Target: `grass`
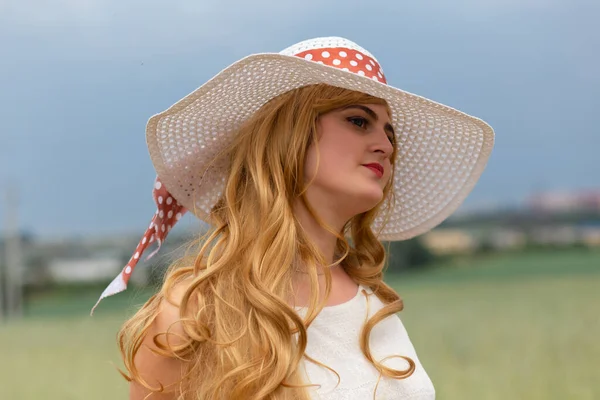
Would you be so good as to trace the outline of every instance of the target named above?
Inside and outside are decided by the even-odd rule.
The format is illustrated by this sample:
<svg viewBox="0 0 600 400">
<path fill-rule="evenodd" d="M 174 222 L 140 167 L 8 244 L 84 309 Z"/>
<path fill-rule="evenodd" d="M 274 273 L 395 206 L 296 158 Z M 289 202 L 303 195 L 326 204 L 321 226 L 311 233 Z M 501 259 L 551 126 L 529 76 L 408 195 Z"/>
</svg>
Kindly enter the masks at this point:
<svg viewBox="0 0 600 400">
<path fill-rule="evenodd" d="M 600 252 L 569 251 L 563 252 L 506 255 L 472 260 L 464 260 L 423 272 L 398 276 L 390 275 L 386 280 L 402 294 L 406 309 L 400 314 L 423 363 L 436 387 L 437 398 L 447 400 L 546 399 L 600 399 L 600 311 Z M 114 340 L 117 329 L 128 313 L 147 296 L 149 292 L 137 291 L 107 299 L 92 319 L 87 315 L 99 292 L 93 291 L 52 300 L 40 298 L 28 308 L 28 318 L 0 327 L 0 398 L 24 400 L 113 399 L 127 398 L 127 385 L 114 368 L 121 364 Z"/>
</svg>

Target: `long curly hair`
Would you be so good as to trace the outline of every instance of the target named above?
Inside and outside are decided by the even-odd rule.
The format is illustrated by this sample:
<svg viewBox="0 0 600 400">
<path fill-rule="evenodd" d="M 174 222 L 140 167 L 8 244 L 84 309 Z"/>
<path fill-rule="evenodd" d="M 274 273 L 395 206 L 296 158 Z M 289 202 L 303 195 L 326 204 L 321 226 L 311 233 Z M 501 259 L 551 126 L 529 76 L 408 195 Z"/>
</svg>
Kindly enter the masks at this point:
<svg viewBox="0 0 600 400">
<path fill-rule="evenodd" d="M 374 359 L 369 348 L 369 336 L 374 326 L 385 318 L 402 310 L 403 304 L 398 294 L 382 280 L 387 252 L 370 227 L 382 209 L 383 199 L 375 208 L 351 218 L 341 232 L 334 231 L 322 221 L 306 199 L 305 192 L 310 183 L 305 183 L 304 164 L 309 145 L 317 141 L 317 120 L 323 114 L 353 104 L 387 104 L 384 100 L 362 93 L 322 84 L 303 87 L 280 95 L 263 106 L 240 128 L 226 154 L 230 166 L 222 196 L 211 211 L 211 230 L 191 245 L 186 255 L 170 265 L 160 290 L 144 304 L 138 312 L 125 322 L 118 335 L 118 342 L 126 369 L 125 377 L 160 393 L 164 387 L 153 387 L 140 376 L 134 358 L 159 311 L 161 302 L 167 301 L 173 288 L 186 280 L 186 290 L 179 305 L 180 323 L 185 333 L 176 346 L 161 338 L 166 332 L 154 336 L 154 343 L 162 355 L 185 361 L 185 369 L 177 388 L 179 399 L 230 399 L 309 400 L 309 393 L 299 369 L 302 361 L 314 362 L 332 371 L 305 352 L 307 341 L 307 329 L 324 305 L 319 299 L 317 267 L 328 264 L 302 228 L 293 211 L 293 204 L 300 200 L 319 224 L 337 237 L 336 256 L 333 265 L 339 265 L 357 283 L 369 287 L 385 306 L 366 321 L 361 333 L 360 347 L 365 356 L 384 377 L 402 379 L 411 376 L 415 363 L 407 357 L 410 367 L 406 370 L 395 370 Z M 288 301 L 293 295 L 292 278 L 299 261 L 306 267 L 311 287 L 309 306 L 305 317 L 301 318 Z M 330 268 L 323 268 L 325 280 L 325 299 L 329 296 L 332 280 Z M 384 190 L 384 199 L 392 201 L 393 173 Z"/>
</svg>

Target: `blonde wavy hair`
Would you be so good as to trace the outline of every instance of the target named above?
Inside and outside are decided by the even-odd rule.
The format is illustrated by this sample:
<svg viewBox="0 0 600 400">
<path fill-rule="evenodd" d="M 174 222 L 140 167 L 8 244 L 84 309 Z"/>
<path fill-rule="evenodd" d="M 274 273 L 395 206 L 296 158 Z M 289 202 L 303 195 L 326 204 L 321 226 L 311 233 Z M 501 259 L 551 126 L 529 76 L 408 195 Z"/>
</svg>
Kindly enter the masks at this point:
<svg viewBox="0 0 600 400">
<path fill-rule="evenodd" d="M 332 370 L 306 354 L 307 329 L 325 303 L 319 300 L 317 267 L 328 264 L 301 227 L 292 206 L 299 198 L 319 224 L 337 236 L 336 258 L 332 265 L 340 265 L 355 282 L 371 288 L 385 306 L 365 322 L 360 338 L 360 349 L 382 376 L 399 379 L 409 377 L 414 371 L 414 360 L 398 355 L 409 362 L 408 370 L 395 370 L 374 359 L 369 348 L 369 337 L 374 326 L 385 318 L 402 310 L 403 304 L 398 294 L 382 280 L 386 253 L 370 226 L 380 211 L 383 201 L 374 208 L 351 219 L 341 232 L 335 232 L 324 224 L 306 199 L 304 164 L 308 146 L 317 141 L 317 119 L 324 114 L 352 104 L 387 104 L 384 100 L 361 93 L 327 85 L 311 85 L 285 93 L 268 102 L 243 125 L 226 153 L 231 165 L 222 196 L 212 210 L 211 230 L 191 246 L 187 255 L 169 266 L 161 289 L 142 306 L 123 326 L 118 335 L 118 342 L 127 372 L 124 376 L 158 393 L 165 387 L 153 387 L 140 376 L 134 358 L 159 311 L 161 302 L 168 301 L 171 290 L 183 281 L 188 282 L 179 307 L 181 326 L 185 334 L 175 346 L 165 339 L 166 331 L 154 336 L 153 341 L 161 355 L 182 360 L 185 366 L 177 391 L 179 399 L 233 399 L 306 400 L 310 397 L 299 368 L 303 358 Z M 292 275 L 299 260 L 306 267 L 311 287 L 310 301 L 305 319 L 301 318 L 288 301 L 293 294 Z M 329 296 L 332 280 L 330 268 L 323 268 L 325 280 L 325 299 Z M 384 200 L 392 195 L 393 173 L 384 191 Z"/>
</svg>

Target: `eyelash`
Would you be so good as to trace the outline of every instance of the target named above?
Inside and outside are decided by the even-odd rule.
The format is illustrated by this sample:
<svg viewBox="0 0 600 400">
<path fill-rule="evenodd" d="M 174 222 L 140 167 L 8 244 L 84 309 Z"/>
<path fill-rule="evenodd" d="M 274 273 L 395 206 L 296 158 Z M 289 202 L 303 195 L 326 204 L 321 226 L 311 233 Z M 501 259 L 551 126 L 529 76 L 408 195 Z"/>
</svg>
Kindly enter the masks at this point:
<svg viewBox="0 0 600 400">
<path fill-rule="evenodd" d="M 369 122 L 366 118 L 362 117 L 351 117 L 347 119 L 349 120 L 348 121 L 357 126 L 360 128 L 366 128 L 366 124 L 367 126 Z M 364 125 L 363 126 L 359 126 L 354 122 L 359 121 L 363 122 Z"/>
<path fill-rule="evenodd" d="M 366 127 L 369 123 L 368 119 L 363 117 L 349 117 L 348 120 L 351 123 L 362 129 L 366 129 Z M 393 144 L 395 144 L 395 138 L 393 137 L 388 136 L 388 140 Z M 358 126 L 356 123 L 355 125 L 355 121 L 362 121 L 364 125 L 362 126 Z"/>
</svg>

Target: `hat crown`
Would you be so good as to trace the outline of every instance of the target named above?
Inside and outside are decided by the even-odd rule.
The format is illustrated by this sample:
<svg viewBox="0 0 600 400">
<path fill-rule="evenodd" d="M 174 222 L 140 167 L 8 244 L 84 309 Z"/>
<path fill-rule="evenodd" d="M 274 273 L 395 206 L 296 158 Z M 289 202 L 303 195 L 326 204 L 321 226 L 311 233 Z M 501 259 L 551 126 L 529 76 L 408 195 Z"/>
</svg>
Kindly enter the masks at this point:
<svg viewBox="0 0 600 400">
<path fill-rule="evenodd" d="M 302 41 L 288 47 L 280 52 L 280 54 L 285 55 L 292 56 L 308 50 L 316 50 L 326 48 L 343 48 L 358 51 L 377 61 L 373 55 L 364 48 L 352 41 L 348 39 L 340 37 L 320 37 Z"/>
<path fill-rule="evenodd" d="M 387 83 L 382 69 L 376 58 L 364 48 L 349 40 L 341 37 L 322 37 L 302 41 L 287 48 L 280 52 L 281 55 L 294 56 L 314 62 L 336 68 L 375 80 L 382 83 Z"/>
</svg>

